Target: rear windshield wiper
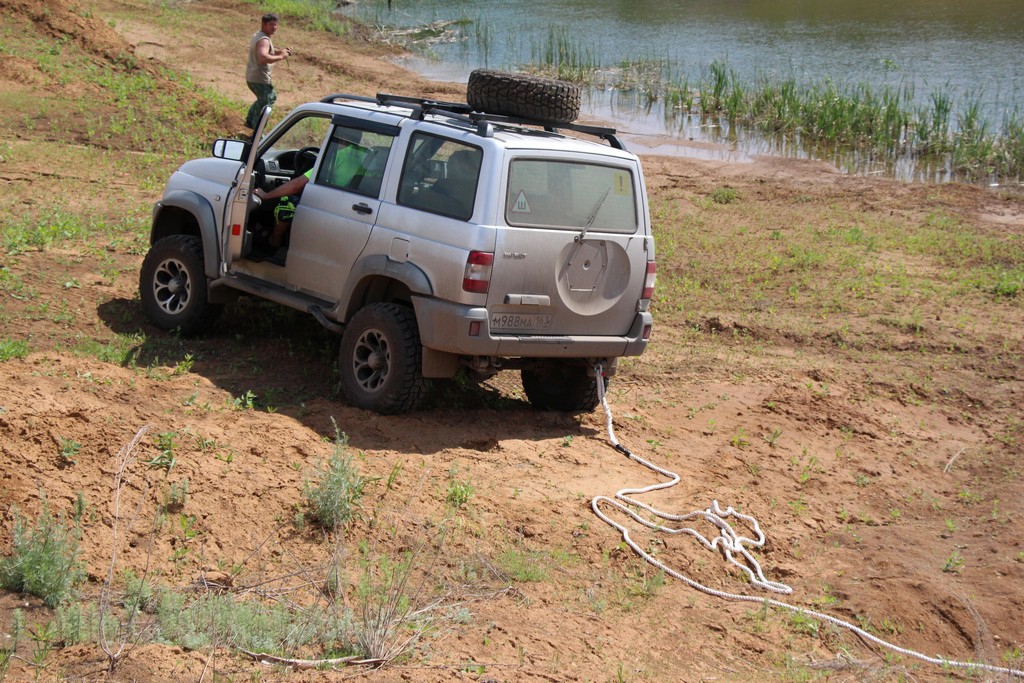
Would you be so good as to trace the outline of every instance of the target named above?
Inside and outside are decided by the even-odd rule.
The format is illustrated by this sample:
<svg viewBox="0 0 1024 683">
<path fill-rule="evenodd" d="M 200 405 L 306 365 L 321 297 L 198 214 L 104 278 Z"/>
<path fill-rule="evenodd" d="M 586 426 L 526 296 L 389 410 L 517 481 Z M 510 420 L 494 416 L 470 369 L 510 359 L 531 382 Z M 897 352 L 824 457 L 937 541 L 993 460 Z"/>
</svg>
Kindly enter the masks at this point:
<svg viewBox="0 0 1024 683">
<path fill-rule="evenodd" d="M 577 237 L 575 241 L 580 242 L 584 240 L 589 229 L 595 221 L 597 216 L 612 188 L 609 186 L 600 197 L 589 215 L 586 223 L 581 232 Z"/>
</svg>

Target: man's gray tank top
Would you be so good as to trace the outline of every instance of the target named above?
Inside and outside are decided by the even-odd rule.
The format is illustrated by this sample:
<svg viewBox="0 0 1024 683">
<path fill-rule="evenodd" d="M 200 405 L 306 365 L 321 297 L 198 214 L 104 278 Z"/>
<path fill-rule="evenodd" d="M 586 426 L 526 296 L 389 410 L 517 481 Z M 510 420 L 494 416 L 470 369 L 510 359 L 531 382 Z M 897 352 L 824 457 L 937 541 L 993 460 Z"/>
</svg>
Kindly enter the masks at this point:
<svg viewBox="0 0 1024 683">
<path fill-rule="evenodd" d="M 246 82 L 271 84 L 271 64 L 260 64 L 257 53 L 257 46 L 260 40 L 266 39 L 269 45 L 270 53 L 274 54 L 274 49 L 269 36 L 261 30 L 255 33 L 250 41 L 249 52 L 249 56 L 246 71 Z"/>
</svg>

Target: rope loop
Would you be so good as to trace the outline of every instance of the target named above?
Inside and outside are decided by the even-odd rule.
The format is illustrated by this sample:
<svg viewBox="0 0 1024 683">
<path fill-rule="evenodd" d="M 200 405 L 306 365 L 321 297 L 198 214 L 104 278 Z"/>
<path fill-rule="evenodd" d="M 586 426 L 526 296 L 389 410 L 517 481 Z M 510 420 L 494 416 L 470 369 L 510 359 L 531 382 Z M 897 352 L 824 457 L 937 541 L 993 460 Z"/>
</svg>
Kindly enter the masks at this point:
<svg viewBox="0 0 1024 683">
<path fill-rule="evenodd" d="M 598 396 L 605 414 L 608 437 L 615 450 L 669 480 L 643 487 L 621 489 L 612 496 L 597 495 L 591 501 L 591 509 L 605 523 L 618 530 L 624 542 L 643 560 L 689 586 L 706 594 L 728 600 L 768 605 L 820 620 L 851 632 L 884 648 L 937 666 L 989 672 L 1024 679 L 1024 670 L 949 659 L 941 656 L 931 657 L 886 641 L 851 623 L 829 615 L 770 598 L 720 591 L 704 585 L 672 569 L 651 555 L 632 539 L 629 529 L 607 515 L 601 506 L 612 507 L 646 528 L 665 533 L 690 535 L 709 551 L 721 553 L 729 563 L 743 571 L 753 586 L 777 594 L 790 595 L 794 591 L 788 585 L 768 580 L 750 549 L 763 548 L 767 539 L 755 517 L 737 511 L 731 506 L 722 509 L 718 501 L 713 499 L 710 507 L 682 515 L 663 512 L 632 497 L 672 487 L 681 480 L 679 475 L 646 460 L 619 443 L 614 432 L 612 415 L 605 392 L 602 365 L 598 362 L 594 367 L 597 379 Z M 718 534 L 710 541 L 694 528 L 683 526 L 676 527 L 669 523 L 687 522 L 693 519 L 703 519 L 718 529 Z M 739 535 L 729 521 L 732 517 L 746 524 L 752 529 L 754 538 Z M 653 522 L 636 510 L 640 509 L 661 522 Z"/>
</svg>

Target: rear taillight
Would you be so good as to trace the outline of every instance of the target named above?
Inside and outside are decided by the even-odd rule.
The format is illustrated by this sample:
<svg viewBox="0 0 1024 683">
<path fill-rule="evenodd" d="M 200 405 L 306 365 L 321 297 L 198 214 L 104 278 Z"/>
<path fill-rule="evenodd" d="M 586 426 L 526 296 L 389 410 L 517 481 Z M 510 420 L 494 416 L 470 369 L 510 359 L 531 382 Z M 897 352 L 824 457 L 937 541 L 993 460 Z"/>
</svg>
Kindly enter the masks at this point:
<svg viewBox="0 0 1024 683">
<path fill-rule="evenodd" d="M 655 283 L 656 263 L 655 261 L 648 261 L 647 264 L 643 290 L 641 295 L 641 299 L 646 300 L 650 300 L 653 296 L 654 287 Z"/>
<path fill-rule="evenodd" d="M 463 282 L 463 289 L 468 292 L 479 293 L 484 293 L 488 291 L 494 257 L 493 253 L 476 251 L 471 251 L 467 259 Z"/>
</svg>

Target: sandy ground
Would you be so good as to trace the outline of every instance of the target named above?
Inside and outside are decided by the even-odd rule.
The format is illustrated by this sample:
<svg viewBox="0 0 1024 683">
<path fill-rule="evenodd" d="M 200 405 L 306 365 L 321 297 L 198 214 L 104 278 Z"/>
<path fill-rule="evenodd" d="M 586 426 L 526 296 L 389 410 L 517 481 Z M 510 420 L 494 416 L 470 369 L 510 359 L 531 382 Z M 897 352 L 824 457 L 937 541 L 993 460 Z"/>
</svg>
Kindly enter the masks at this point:
<svg viewBox="0 0 1024 683">
<path fill-rule="evenodd" d="M 309 319 L 252 301 L 230 307 L 212 334 L 193 340 L 170 339 L 145 325 L 136 294 L 139 245 L 114 243 L 89 251 L 72 244 L 0 257 L 26 289 L 0 291 L 4 338 L 31 341 L 29 356 L 0 363 L 0 547 L 7 548 L 15 509 L 35 516 L 44 496 L 53 510 L 70 511 L 84 499 L 82 554 L 89 576 L 83 595 L 94 600 L 113 566 L 183 590 L 253 592 L 321 582 L 332 558 L 342 557 L 351 600 L 363 542 L 393 553 L 424 547 L 430 585 L 442 585 L 465 612 L 442 620 L 409 656 L 377 671 L 353 667 L 318 672 L 256 662 L 234 650 L 148 644 L 129 649 L 112 675 L 96 644 L 55 647 L 43 670 L 32 666 L 32 643 L 23 640 L 6 680 L 242 680 L 519 681 L 888 680 L 1008 680 L 1007 673 L 948 671 L 887 650 L 852 633 L 780 610 L 707 596 L 641 562 L 591 510 L 592 498 L 665 480 L 609 447 L 601 412 L 578 416 L 534 412 L 511 374 L 478 389 L 440 387 L 420 412 L 385 418 L 349 407 L 339 399 L 332 369 L 337 340 Z M 719 503 L 756 515 L 769 540 L 757 553 L 769 579 L 793 586 L 793 596 L 771 596 L 848 621 L 906 649 L 1020 669 L 1024 618 L 1022 309 L 1018 298 L 970 329 L 957 325 L 958 313 L 910 300 L 892 318 L 923 316 L 923 336 L 896 329 L 880 333 L 861 318 L 848 321 L 867 341 L 850 354 L 810 320 L 802 334 L 750 313 L 757 301 L 697 318 L 664 315 L 647 354 L 624 364 L 609 391 L 617 435 L 631 450 L 679 474 L 680 484 L 643 499 L 680 515 Z M 889 215 L 917 221 L 937 208 L 999 235 L 1024 235 L 1022 203 L 972 187 L 935 188 L 843 175 L 824 163 L 765 158 L 734 164 L 678 156 L 644 156 L 652 201 L 692 214 L 715 189 L 728 185 L 756 206 L 762 230 L 793 205 L 838 207 L 869 220 Z M 177 28 L 145 3 L 97 0 L 86 14 L 3 0 L 0 7 L 32 21 L 49 35 L 73 35 L 105 58 L 127 49 L 151 68 L 167 63 L 190 72 L 195 82 L 247 103 L 239 48 L 254 29 L 256 12 L 227 0 L 188 5 Z M 395 92 L 459 100 L 459 86 L 424 82 L 387 61 L 388 50 L 354 37 L 345 42 L 284 25 L 276 42 L 296 46 L 296 56 L 277 70 L 281 110 L 331 92 Z M 362 473 L 380 479 L 368 487 L 364 516 L 339 536 L 296 523 L 310 471 L 331 453 L 334 424 L 345 434 Z M 738 571 L 688 537 L 649 533 L 605 504 L 606 512 L 633 529 L 640 545 L 678 572 L 713 589 L 764 598 Z M 7 197 L 73 191 L 97 181 L 85 170 L 74 176 L 18 160 L 1 170 Z M 0 58 L 0 92 L 53 87 L 31 64 Z M 143 328 L 148 335 L 128 351 L 131 362 L 107 362 L 82 349 Z M 36 598 L 0 592 L 0 630 L 18 607 L 37 625 L 53 616 Z M 526 554 L 547 571 L 540 581 L 512 581 L 499 559 L 511 550 Z M 148 207 L 160 192 L 131 177 L 116 180 L 118 200 Z M 126 473 L 123 506 L 116 510 L 114 488 L 124 450 L 141 428 L 146 430 Z M 144 465 L 159 456 L 158 434 L 175 434 L 174 467 L 169 471 Z M 457 511 L 444 502 L 453 482 L 471 482 L 471 500 Z M 183 507 L 167 506 L 168 492 L 187 478 L 189 495 Z M 696 253 L 658 263 L 664 274 L 702 260 Z M 72 459 L 59 456 L 68 439 L 82 446 Z M 241 107 L 222 132 L 241 132 Z"/>
</svg>

